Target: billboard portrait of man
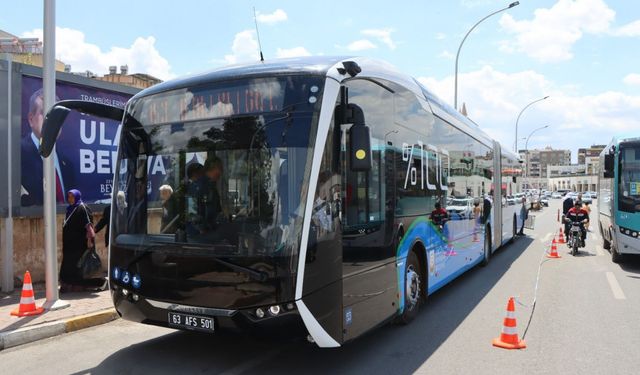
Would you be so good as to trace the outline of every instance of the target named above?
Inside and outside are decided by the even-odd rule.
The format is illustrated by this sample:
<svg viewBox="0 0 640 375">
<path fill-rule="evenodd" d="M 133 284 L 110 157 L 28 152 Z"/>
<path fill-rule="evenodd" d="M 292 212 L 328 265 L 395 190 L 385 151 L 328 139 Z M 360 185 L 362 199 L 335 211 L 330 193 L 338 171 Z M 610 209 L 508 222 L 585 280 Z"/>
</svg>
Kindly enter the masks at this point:
<svg viewBox="0 0 640 375">
<path fill-rule="evenodd" d="M 26 115 L 26 120 L 30 130 L 22 139 L 21 143 L 22 167 L 22 172 L 21 206 L 43 205 L 43 159 L 39 153 L 39 147 L 44 117 L 43 91 L 41 87 L 30 95 L 28 103 L 28 111 Z M 69 173 L 64 172 L 73 170 L 71 164 L 56 151 L 54 155 L 53 153 L 56 183 L 56 200 L 57 204 L 65 204 L 65 191 L 75 185 L 74 184 Z M 58 96 L 55 101 L 59 101 Z"/>
</svg>

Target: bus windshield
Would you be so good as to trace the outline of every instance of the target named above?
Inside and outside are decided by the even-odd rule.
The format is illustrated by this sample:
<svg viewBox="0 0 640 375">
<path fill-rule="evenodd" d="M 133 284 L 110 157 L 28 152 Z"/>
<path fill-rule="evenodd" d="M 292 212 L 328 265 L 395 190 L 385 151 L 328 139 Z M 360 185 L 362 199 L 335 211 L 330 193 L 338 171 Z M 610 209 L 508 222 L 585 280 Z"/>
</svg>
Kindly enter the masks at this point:
<svg viewBox="0 0 640 375">
<path fill-rule="evenodd" d="M 297 252 L 310 167 L 322 82 L 321 78 L 296 76 L 236 81 L 204 87 L 177 90 L 139 99 L 128 107 L 120 140 L 118 167 L 112 237 L 116 248 L 145 249 L 159 250 L 165 248 L 211 256 L 292 256 Z"/>
<path fill-rule="evenodd" d="M 619 210 L 629 212 L 640 212 L 640 143 L 627 144 L 623 143 L 620 145 L 619 184 Z"/>
</svg>

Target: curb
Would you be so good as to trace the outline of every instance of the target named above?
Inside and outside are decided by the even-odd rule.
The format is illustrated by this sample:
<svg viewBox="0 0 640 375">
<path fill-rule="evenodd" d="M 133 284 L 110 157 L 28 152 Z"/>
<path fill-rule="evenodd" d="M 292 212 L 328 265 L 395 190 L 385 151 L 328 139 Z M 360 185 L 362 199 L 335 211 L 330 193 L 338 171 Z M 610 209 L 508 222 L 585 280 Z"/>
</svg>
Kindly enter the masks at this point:
<svg viewBox="0 0 640 375">
<path fill-rule="evenodd" d="M 58 321 L 40 324 L 34 326 L 21 328 L 8 332 L 0 333 L 0 351 L 9 348 L 56 336 L 66 333 L 72 332 L 98 325 L 104 324 L 119 318 L 119 316 L 113 307 L 105 310 Z"/>
</svg>

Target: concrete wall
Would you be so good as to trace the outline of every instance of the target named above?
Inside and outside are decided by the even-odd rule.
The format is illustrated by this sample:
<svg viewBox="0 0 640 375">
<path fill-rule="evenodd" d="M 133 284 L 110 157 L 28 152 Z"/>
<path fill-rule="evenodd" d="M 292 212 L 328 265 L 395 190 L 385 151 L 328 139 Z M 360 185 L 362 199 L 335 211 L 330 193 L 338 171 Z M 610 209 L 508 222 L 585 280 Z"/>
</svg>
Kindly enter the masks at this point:
<svg viewBox="0 0 640 375">
<path fill-rule="evenodd" d="M 42 217 L 18 217 L 14 219 L 14 233 L 13 237 L 14 245 L 14 276 L 22 280 L 26 270 L 30 271 L 33 282 L 41 282 L 45 280 L 44 233 L 44 223 Z M 105 228 L 96 236 L 96 247 L 102 261 L 104 270 L 106 274 L 108 252 L 104 245 Z M 65 215 L 57 215 L 57 226 L 58 270 L 62 260 L 62 226 Z M 101 219 L 101 213 L 93 213 L 94 223 Z"/>
<path fill-rule="evenodd" d="M 45 267 L 44 250 L 44 223 L 42 217 L 18 217 L 14 219 L 14 233 L 13 237 L 14 245 L 14 276 L 22 280 L 25 272 L 29 269 L 33 282 L 40 282 L 45 280 L 44 267 Z M 102 261 L 103 269 L 106 275 L 108 263 L 108 250 L 104 245 L 105 228 L 96 235 L 96 249 Z M 149 209 L 148 226 L 149 233 L 159 233 L 162 214 L 162 209 Z M 62 260 L 62 227 L 64 215 L 57 215 L 57 227 L 58 271 Z M 93 219 L 94 225 L 102 218 L 102 209 L 93 209 Z"/>
</svg>

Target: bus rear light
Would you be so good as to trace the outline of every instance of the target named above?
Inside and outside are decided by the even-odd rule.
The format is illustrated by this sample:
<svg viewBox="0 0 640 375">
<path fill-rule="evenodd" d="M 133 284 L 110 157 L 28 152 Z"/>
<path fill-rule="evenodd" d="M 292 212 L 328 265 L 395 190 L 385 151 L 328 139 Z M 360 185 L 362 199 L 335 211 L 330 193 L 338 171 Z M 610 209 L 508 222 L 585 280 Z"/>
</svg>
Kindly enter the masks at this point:
<svg viewBox="0 0 640 375">
<path fill-rule="evenodd" d="M 135 294 L 132 294 L 132 298 L 134 302 L 135 302 L 139 301 L 139 295 Z"/>
<path fill-rule="evenodd" d="M 128 290 L 123 288 L 121 291 L 123 296 L 125 296 L 125 297 L 129 295 L 129 291 Z"/>
</svg>

